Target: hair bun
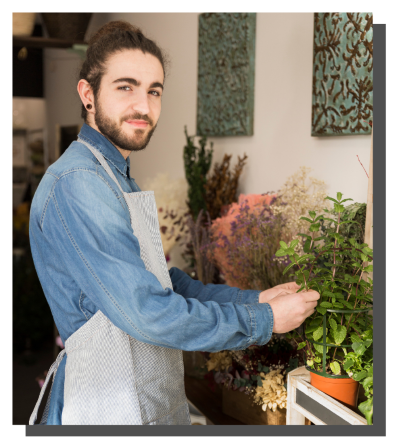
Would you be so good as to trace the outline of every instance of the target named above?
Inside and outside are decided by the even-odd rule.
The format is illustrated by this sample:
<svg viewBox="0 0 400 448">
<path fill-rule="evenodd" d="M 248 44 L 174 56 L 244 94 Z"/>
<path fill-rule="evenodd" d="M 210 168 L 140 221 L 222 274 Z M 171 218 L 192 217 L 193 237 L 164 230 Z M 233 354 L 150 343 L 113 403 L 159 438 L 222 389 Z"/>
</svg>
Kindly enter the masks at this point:
<svg viewBox="0 0 400 448">
<path fill-rule="evenodd" d="M 118 30 L 123 31 L 128 31 L 132 33 L 138 34 L 142 34 L 142 31 L 138 28 L 125 21 L 111 21 L 103 26 L 95 33 L 90 37 L 88 44 L 92 45 L 105 35 L 110 34 Z"/>
</svg>

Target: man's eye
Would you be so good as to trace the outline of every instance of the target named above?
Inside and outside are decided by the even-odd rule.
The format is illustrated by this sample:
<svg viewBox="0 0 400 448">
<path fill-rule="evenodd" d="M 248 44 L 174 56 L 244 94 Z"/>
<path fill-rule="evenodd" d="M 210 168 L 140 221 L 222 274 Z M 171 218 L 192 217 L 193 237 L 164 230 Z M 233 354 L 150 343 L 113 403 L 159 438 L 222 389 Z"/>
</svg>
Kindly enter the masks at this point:
<svg viewBox="0 0 400 448">
<path fill-rule="evenodd" d="M 157 91 L 150 91 L 149 93 L 153 95 L 154 96 L 160 96 L 160 93 Z"/>
<path fill-rule="evenodd" d="M 121 86 L 117 88 L 119 89 L 117 90 L 122 90 L 126 91 L 131 88 L 128 86 Z"/>
</svg>

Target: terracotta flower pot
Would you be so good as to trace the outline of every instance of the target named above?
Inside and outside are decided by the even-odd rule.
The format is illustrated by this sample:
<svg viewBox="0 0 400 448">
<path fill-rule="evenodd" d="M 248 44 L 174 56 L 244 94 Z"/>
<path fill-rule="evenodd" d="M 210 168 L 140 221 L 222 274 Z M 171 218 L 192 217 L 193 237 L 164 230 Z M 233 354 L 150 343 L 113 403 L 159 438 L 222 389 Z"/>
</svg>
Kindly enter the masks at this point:
<svg viewBox="0 0 400 448">
<path fill-rule="evenodd" d="M 311 385 L 340 402 L 341 403 L 356 412 L 357 412 L 357 403 L 359 388 L 359 383 L 351 378 L 334 378 L 324 377 L 310 371 L 310 377 Z"/>
</svg>

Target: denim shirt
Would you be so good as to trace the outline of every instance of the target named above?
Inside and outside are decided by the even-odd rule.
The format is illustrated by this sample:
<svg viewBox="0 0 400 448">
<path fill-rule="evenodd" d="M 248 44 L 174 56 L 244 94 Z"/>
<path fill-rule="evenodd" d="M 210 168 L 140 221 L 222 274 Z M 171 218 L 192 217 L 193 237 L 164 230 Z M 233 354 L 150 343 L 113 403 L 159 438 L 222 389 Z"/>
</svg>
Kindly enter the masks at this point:
<svg viewBox="0 0 400 448">
<path fill-rule="evenodd" d="M 30 214 L 30 241 L 33 259 L 42 287 L 63 343 L 99 310 L 116 326 L 136 339 L 154 345 L 189 351 L 199 350 L 212 352 L 243 349 L 254 344 L 265 345 L 272 336 L 273 316 L 270 305 L 258 303 L 260 291 L 249 290 L 245 291 L 225 285 L 203 285 L 175 267 L 169 270 L 173 289 L 163 289 L 156 277 L 146 269 L 140 255 L 140 247 L 131 225 L 128 207 L 118 187 L 84 144 L 74 141 L 61 157 L 48 168 L 34 196 Z M 125 192 L 137 192 L 141 190 L 132 178 L 129 157 L 126 161 L 119 151 L 102 135 L 84 123 L 79 136 L 101 152 Z M 48 424 L 59 424 L 63 400 L 65 358 L 57 371 L 52 391 L 50 410 L 59 417 L 53 419 L 50 411 Z"/>
</svg>

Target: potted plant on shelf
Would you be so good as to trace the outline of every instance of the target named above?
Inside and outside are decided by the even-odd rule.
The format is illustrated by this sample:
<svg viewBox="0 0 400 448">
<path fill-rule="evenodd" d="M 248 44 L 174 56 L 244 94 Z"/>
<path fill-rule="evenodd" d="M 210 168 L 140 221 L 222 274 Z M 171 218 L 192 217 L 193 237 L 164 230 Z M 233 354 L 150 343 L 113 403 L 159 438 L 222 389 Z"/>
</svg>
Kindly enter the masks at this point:
<svg viewBox="0 0 400 448">
<path fill-rule="evenodd" d="M 366 243 L 361 244 L 353 238 L 345 239 L 341 232 L 342 227 L 352 223 L 360 225 L 357 221 L 340 220 L 345 208 L 343 203 L 352 199 L 342 199 L 342 193 L 337 193 L 337 199 L 326 197 L 335 204 L 333 219 L 309 210 L 309 217 L 299 218 L 309 222 L 311 235 L 299 234 L 303 241 L 303 255 L 298 255 L 299 239 L 293 240 L 289 245 L 281 241 L 281 248 L 276 252 L 276 256 L 289 258 L 290 262 L 286 269 L 294 269 L 300 287 L 299 291 L 313 289 L 321 293 L 315 313 L 308 317 L 299 331 L 295 330 L 287 335 L 297 344 L 297 349 L 302 351 L 311 377 L 311 384 L 356 411 L 359 384 L 362 380 L 368 401 L 360 404 L 359 409 L 367 418 L 368 424 L 372 424 L 373 342 L 372 300 L 373 282 L 367 275 L 372 272 L 372 251 Z M 323 235 L 315 237 L 325 222 L 331 223 L 331 227 L 326 227 Z"/>
</svg>

